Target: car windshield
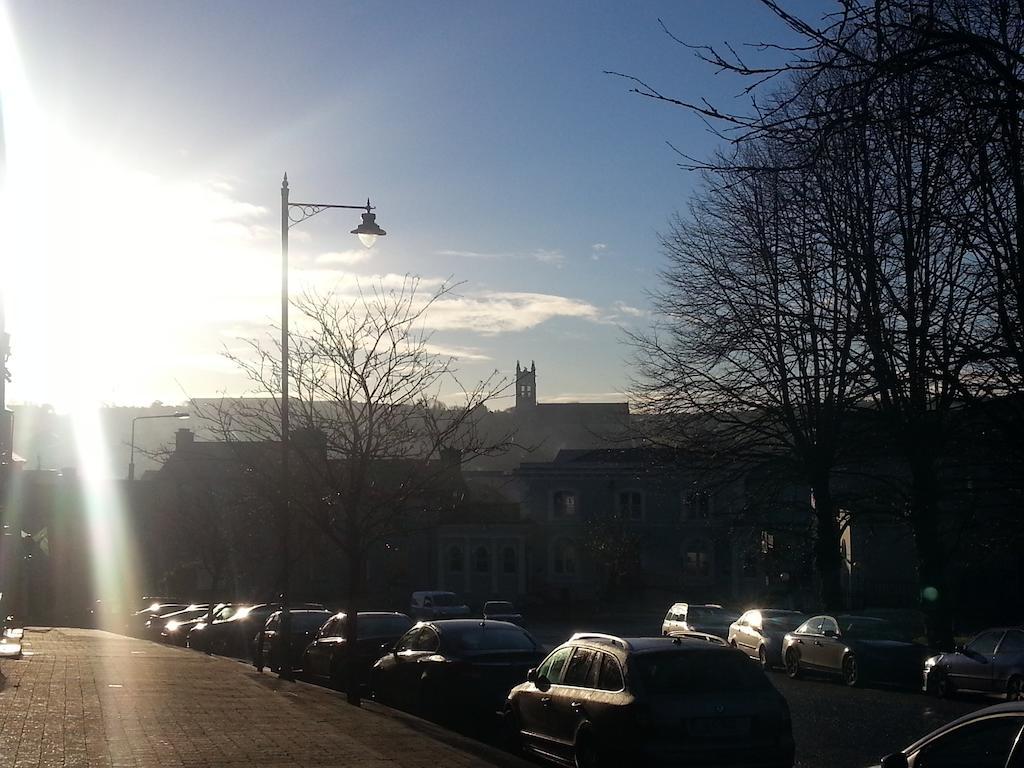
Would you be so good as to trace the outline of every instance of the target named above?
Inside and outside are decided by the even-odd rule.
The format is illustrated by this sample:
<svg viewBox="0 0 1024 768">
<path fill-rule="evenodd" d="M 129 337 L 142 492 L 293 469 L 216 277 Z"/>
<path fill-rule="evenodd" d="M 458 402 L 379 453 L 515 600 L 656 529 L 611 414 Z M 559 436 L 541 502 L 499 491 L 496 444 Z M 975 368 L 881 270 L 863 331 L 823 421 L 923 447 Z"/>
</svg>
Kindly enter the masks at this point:
<svg viewBox="0 0 1024 768">
<path fill-rule="evenodd" d="M 867 617 L 841 616 L 837 618 L 842 636 L 852 639 L 876 640 L 909 641 L 911 637 L 909 632 L 885 620 Z"/>
<path fill-rule="evenodd" d="M 730 623 L 738 618 L 739 614 L 719 607 L 709 606 L 689 607 L 686 616 L 687 623 L 703 622 L 718 623 L 724 622 Z"/>
<path fill-rule="evenodd" d="M 455 651 L 534 651 L 538 649 L 537 645 L 529 634 L 522 630 L 503 627 L 493 627 L 485 625 L 482 627 L 477 625 L 453 632 L 449 629 L 444 630 L 444 642 Z"/>
<path fill-rule="evenodd" d="M 632 660 L 633 667 L 645 690 L 657 694 L 693 694 L 702 693 L 758 690 L 770 687 L 770 682 L 754 662 L 737 653 L 723 649 L 719 652 L 689 651 L 672 651 L 638 654 Z"/>
<path fill-rule="evenodd" d="M 804 614 L 776 611 L 763 611 L 761 614 L 762 618 L 761 625 L 764 630 L 783 632 L 789 632 L 794 630 L 807 619 Z"/>
</svg>

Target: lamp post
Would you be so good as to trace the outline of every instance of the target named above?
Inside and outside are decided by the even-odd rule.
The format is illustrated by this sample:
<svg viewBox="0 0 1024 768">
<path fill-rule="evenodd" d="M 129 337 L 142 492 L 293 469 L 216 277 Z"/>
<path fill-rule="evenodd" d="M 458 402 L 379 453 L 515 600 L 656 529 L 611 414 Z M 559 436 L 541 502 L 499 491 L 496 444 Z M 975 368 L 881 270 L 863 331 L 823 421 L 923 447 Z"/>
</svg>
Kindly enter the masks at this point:
<svg viewBox="0 0 1024 768">
<path fill-rule="evenodd" d="M 365 247 L 372 247 L 378 237 L 387 235 L 376 223 L 369 197 L 365 205 L 349 205 L 295 202 L 290 201 L 288 177 L 285 172 L 281 188 L 281 239 L 282 261 L 281 300 L 281 459 L 282 471 L 280 489 L 279 533 L 281 562 L 280 583 L 280 636 L 285 641 L 274 645 L 284 654 L 278 665 L 281 678 L 292 679 L 289 660 L 290 638 L 289 583 L 290 579 L 290 476 L 289 468 L 290 448 L 289 400 L 288 256 L 289 232 L 292 227 L 327 209 L 363 210 L 361 222 L 350 234 L 356 234 Z"/>
<path fill-rule="evenodd" d="M 130 461 L 128 469 L 128 481 L 134 481 L 135 477 L 134 448 L 135 450 L 135 425 L 138 420 L 151 419 L 173 418 L 180 419 L 188 419 L 190 415 L 186 412 L 177 412 L 169 414 L 160 414 L 144 416 L 137 416 L 132 419 Z"/>
</svg>

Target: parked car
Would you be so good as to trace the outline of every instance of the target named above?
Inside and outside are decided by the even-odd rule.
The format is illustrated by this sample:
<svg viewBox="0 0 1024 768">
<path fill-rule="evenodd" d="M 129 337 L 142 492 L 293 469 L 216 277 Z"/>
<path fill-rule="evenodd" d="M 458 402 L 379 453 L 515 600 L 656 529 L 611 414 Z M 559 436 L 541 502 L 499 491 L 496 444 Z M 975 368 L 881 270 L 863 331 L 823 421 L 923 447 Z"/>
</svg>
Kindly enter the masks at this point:
<svg viewBox="0 0 1024 768">
<path fill-rule="evenodd" d="M 187 608 L 189 604 L 178 601 L 154 601 L 145 607 L 136 611 L 128 618 L 127 627 L 128 634 L 139 635 L 144 633 L 147 621 L 158 616 Z"/>
<path fill-rule="evenodd" d="M 376 662 L 371 670 L 371 687 L 374 697 L 388 704 L 417 712 L 423 716 L 445 721 L 456 718 L 469 720 L 498 713 L 509 688 L 525 679 L 527 671 L 538 663 L 543 656 L 538 642 L 522 627 L 506 622 L 469 619 L 418 623 L 401 637 L 391 651 Z"/>
<path fill-rule="evenodd" d="M 662 631 L 662 636 L 669 636 L 673 630 L 694 631 L 711 634 L 727 639 L 730 624 L 738 618 L 739 614 L 716 604 L 701 604 L 675 603 L 669 610 L 663 622 Z"/>
<path fill-rule="evenodd" d="M 992 706 L 971 713 L 944 725 L 905 748 L 882 759 L 880 768 L 1021 768 L 1024 764 L 1024 704 L 1019 701 Z"/>
<path fill-rule="evenodd" d="M 301 668 L 306 647 L 316 637 L 318 632 L 331 617 L 331 613 L 323 608 L 312 610 L 289 610 L 289 638 L 285 646 L 287 650 L 287 658 L 284 662 L 290 665 L 290 669 Z M 267 665 L 275 672 L 280 670 L 282 661 L 279 655 L 283 649 L 280 647 L 285 639 L 281 631 L 281 611 L 275 611 L 268 618 L 264 626 L 259 629 L 253 641 L 253 664 L 260 671 Z"/>
<path fill-rule="evenodd" d="M 959 690 L 1003 693 L 1010 702 L 1024 700 L 1024 629 L 1017 627 L 988 629 L 980 633 L 964 646 L 951 653 L 943 653 L 928 659 L 924 662 L 924 690 L 946 697 Z"/>
<path fill-rule="evenodd" d="M 858 615 L 814 616 L 784 638 L 782 653 L 787 674 L 794 679 L 809 670 L 837 675 L 850 687 L 868 681 L 908 684 L 916 686 L 924 660 L 929 654 L 928 649 L 910 639 L 905 632 L 884 619 Z"/>
<path fill-rule="evenodd" d="M 581 632 L 552 651 L 538 667 L 528 673 L 528 680 L 509 691 L 503 719 L 509 746 L 567 765 L 584 766 L 654 765 L 791 766 L 795 755 L 788 704 L 755 663 L 727 645 L 686 638 L 623 638 Z"/>
<path fill-rule="evenodd" d="M 517 624 L 521 623 L 523 618 L 512 603 L 507 601 L 488 601 L 484 603 L 482 613 L 484 619 L 500 621 L 505 621 Z"/>
<path fill-rule="evenodd" d="M 469 607 L 456 593 L 444 591 L 417 591 L 412 593 L 410 607 L 410 616 L 417 620 L 451 619 L 468 617 L 472 614 Z"/>
<path fill-rule="evenodd" d="M 252 605 L 236 603 L 219 604 L 213 612 L 192 622 L 184 622 L 178 630 L 184 632 L 186 647 L 210 653 L 211 651 L 208 639 L 210 635 L 207 630 L 211 625 L 228 620 L 240 612 L 250 609 Z"/>
<path fill-rule="evenodd" d="M 14 616 L 8 616 L 0 622 L 0 658 L 20 658 L 22 655 L 22 643 L 24 635 L 24 629 L 19 622 L 15 621 Z"/>
<path fill-rule="evenodd" d="M 330 618 L 321 628 L 313 640 L 305 649 L 302 667 L 305 676 L 311 679 L 323 681 L 338 689 L 347 690 L 347 662 L 349 658 L 349 648 L 344 637 L 346 618 L 346 613 L 338 613 Z M 380 612 L 359 612 L 358 617 L 356 651 L 359 685 L 368 685 L 370 670 L 376 660 L 391 650 L 397 642 L 413 625 L 412 619 L 405 614 Z"/>
<path fill-rule="evenodd" d="M 808 617 L 804 614 L 796 611 L 779 609 L 755 609 L 746 612 L 730 625 L 727 638 L 728 643 L 742 651 L 752 658 L 757 659 L 764 669 L 783 666 L 782 648 L 785 635 L 800 626 Z"/>
<path fill-rule="evenodd" d="M 254 641 L 258 629 L 264 625 L 271 614 L 280 609 L 280 603 L 262 603 L 240 608 L 229 618 L 217 620 L 205 627 L 202 633 L 205 637 L 203 649 L 210 653 L 252 660 L 254 652 Z M 323 604 L 307 603 L 295 603 L 290 605 L 291 610 L 324 609 Z M 196 632 L 198 626 L 191 631 Z"/>
<path fill-rule="evenodd" d="M 165 637 L 165 628 L 170 621 L 185 621 L 199 618 L 207 614 L 209 606 L 193 604 L 185 608 L 155 615 L 147 620 L 143 628 L 143 637 L 155 641 L 162 641 Z"/>
</svg>

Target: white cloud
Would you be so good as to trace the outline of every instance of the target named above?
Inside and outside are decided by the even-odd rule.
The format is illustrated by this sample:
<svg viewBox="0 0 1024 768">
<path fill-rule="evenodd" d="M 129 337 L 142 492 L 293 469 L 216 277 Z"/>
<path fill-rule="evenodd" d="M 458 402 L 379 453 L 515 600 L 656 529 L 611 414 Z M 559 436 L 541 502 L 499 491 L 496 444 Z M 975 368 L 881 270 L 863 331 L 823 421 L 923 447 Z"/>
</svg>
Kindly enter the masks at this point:
<svg viewBox="0 0 1024 768">
<path fill-rule="evenodd" d="M 447 249 L 436 251 L 436 255 L 457 257 L 473 259 L 483 259 L 487 260 L 504 258 L 510 254 L 482 252 L 466 250 L 455 250 Z"/>
<path fill-rule="evenodd" d="M 466 347 L 452 347 L 431 343 L 425 345 L 427 352 L 444 357 L 451 357 L 458 360 L 471 361 L 488 361 L 493 359 L 491 356 L 484 353 L 478 348 Z"/>
<path fill-rule="evenodd" d="M 587 393 L 563 393 L 553 397 L 543 397 L 543 402 L 554 403 L 568 403 L 579 402 L 583 403 L 592 402 L 625 402 L 629 399 L 620 392 L 611 392 L 597 393 L 589 392 Z"/>
<path fill-rule="evenodd" d="M 578 300 L 549 294 L 506 292 L 486 292 L 474 295 L 445 298 L 435 303 L 425 321 L 429 327 L 439 330 L 469 330 L 486 335 L 527 330 L 556 317 L 572 317 L 596 322 L 600 320 L 600 313 L 594 305 Z"/>
<path fill-rule="evenodd" d="M 592 244 L 591 249 L 594 251 L 603 251 L 607 249 L 607 244 L 601 242 Z"/>
<path fill-rule="evenodd" d="M 321 254 L 315 258 L 314 263 L 320 266 L 330 268 L 334 266 L 343 267 L 350 267 L 368 261 L 371 257 L 371 253 L 369 249 L 352 249 L 340 252 L 329 252 Z"/>
<path fill-rule="evenodd" d="M 622 301 L 616 301 L 613 305 L 614 310 L 617 314 L 635 318 L 644 318 L 650 316 L 650 312 L 644 309 L 631 306 Z"/>
<path fill-rule="evenodd" d="M 552 264 L 560 267 L 565 259 L 564 255 L 560 250 L 536 249 L 532 254 L 532 258 L 541 263 Z"/>
</svg>

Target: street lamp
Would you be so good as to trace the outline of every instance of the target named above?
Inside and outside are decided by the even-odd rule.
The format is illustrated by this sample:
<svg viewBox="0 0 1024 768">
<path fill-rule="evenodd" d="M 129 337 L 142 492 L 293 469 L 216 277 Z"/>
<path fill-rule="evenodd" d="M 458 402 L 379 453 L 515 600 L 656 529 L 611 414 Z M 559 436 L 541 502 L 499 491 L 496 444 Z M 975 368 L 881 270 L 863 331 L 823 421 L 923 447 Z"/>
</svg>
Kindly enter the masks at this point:
<svg viewBox="0 0 1024 768">
<path fill-rule="evenodd" d="M 281 561 L 280 572 L 281 598 L 280 635 L 285 641 L 276 645 L 284 655 L 279 665 L 280 677 L 292 679 L 289 661 L 290 629 L 289 595 L 290 565 L 290 480 L 289 465 L 290 449 L 289 400 L 288 259 L 289 229 L 327 209 L 363 210 L 361 223 L 350 232 L 357 235 L 365 247 L 372 247 L 378 237 L 387 234 L 377 223 L 369 197 L 365 205 L 350 205 L 290 202 L 288 178 L 285 172 L 281 188 L 281 234 L 282 256 L 281 303 L 281 460 L 282 467 L 279 530 Z"/>
<path fill-rule="evenodd" d="M 176 412 L 169 414 L 159 414 L 133 417 L 132 421 L 130 461 L 128 471 L 128 481 L 134 481 L 135 477 L 134 448 L 135 450 L 135 425 L 138 420 L 149 419 L 174 418 L 179 419 L 189 419 L 189 414 L 185 412 Z"/>
</svg>

